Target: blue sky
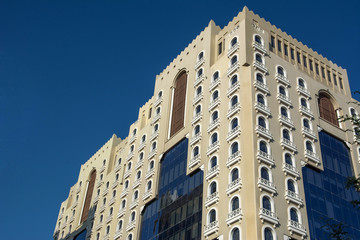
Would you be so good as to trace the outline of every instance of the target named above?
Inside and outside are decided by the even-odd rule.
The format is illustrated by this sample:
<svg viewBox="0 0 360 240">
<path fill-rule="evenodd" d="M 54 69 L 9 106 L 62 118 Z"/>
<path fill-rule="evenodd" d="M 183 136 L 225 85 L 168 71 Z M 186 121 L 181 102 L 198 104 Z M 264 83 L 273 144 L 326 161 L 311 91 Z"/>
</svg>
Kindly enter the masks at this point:
<svg viewBox="0 0 360 240">
<path fill-rule="evenodd" d="M 352 89 L 360 90 L 357 70 L 359 69 L 360 9 L 360 1 L 317 1 L 303 0 L 296 5 L 288 1 L 227 1 L 223 4 L 219 1 L 56 1 L 34 1 L 0 0 L 0 7 L 0 217 L 0 231 L 3 239 L 51 239 L 61 202 L 66 198 L 70 187 L 76 182 L 80 166 L 115 133 L 123 139 L 128 133 L 128 127 L 136 120 L 139 108 L 152 96 L 155 76 L 163 70 L 207 25 L 212 18 L 222 28 L 246 5 L 253 11 L 294 37 L 347 70 Z"/>
</svg>

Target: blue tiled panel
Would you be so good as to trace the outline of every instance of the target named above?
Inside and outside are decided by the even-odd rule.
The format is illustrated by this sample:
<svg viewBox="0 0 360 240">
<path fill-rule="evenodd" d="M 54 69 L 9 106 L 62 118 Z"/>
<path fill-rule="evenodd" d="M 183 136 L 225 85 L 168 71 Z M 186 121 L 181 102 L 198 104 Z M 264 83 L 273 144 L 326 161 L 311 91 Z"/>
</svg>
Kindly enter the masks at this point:
<svg viewBox="0 0 360 240">
<path fill-rule="evenodd" d="M 345 190 L 345 184 L 348 176 L 354 176 L 349 151 L 344 142 L 322 131 L 319 133 L 319 137 L 324 168 L 324 171 L 318 171 L 308 167 L 303 167 L 303 179 L 306 199 L 306 203 L 310 232 L 310 237 L 312 240 L 329 239 L 329 234 L 326 230 L 326 223 L 330 218 L 330 223 L 343 223 L 347 231 L 352 239 L 360 239 L 360 211 L 353 207 L 350 201 L 360 199 L 359 194 L 353 190 Z"/>
<path fill-rule="evenodd" d="M 191 240 L 196 239 L 201 239 L 202 196 L 203 182 L 203 172 L 199 171 L 190 176 L 186 176 L 187 158 L 188 140 L 184 139 L 164 155 L 160 168 L 159 191 L 159 195 L 156 200 L 147 205 L 142 216 L 141 229 L 141 240 L 164 240 L 187 239 Z"/>
</svg>

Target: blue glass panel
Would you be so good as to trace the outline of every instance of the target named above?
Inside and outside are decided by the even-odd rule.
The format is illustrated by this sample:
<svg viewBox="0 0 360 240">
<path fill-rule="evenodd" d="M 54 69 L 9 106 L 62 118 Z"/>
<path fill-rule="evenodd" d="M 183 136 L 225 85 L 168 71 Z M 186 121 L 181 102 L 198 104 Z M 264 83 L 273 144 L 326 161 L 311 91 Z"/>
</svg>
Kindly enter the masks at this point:
<svg viewBox="0 0 360 240">
<path fill-rule="evenodd" d="M 324 171 L 318 171 L 308 167 L 303 167 L 303 179 L 305 191 L 307 211 L 309 224 L 310 237 L 312 240 L 319 239 L 329 239 L 329 234 L 326 230 L 326 222 L 335 223 L 343 223 L 345 227 L 345 231 L 347 231 L 352 239 L 358 239 L 360 232 L 359 222 L 360 218 L 360 212 L 351 205 L 350 201 L 360 198 L 360 194 L 352 190 L 346 190 L 345 185 L 347 178 L 354 175 L 351 163 L 351 158 L 348 149 L 342 141 L 322 131 L 319 134 L 320 145 L 324 168 Z"/>
<path fill-rule="evenodd" d="M 145 240 L 180 239 L 188 239 L 192 240 L 201 239 L 202 198 L 203 190 L 203 171 L 198 171 L 190 176 L 186 176 L 188 140 L 184 139 L 164 155 L 160 168 L 159 191 L 158 198 L 146 206 L 142 216 L 140 239 Z"/>
<path fill-rule="evenodd" d="M 86 229 L 80 233 L 76 236 L 75 235 L 74 240 L 86 240 L 86 236 L 87 232 Z"/>
</svg>

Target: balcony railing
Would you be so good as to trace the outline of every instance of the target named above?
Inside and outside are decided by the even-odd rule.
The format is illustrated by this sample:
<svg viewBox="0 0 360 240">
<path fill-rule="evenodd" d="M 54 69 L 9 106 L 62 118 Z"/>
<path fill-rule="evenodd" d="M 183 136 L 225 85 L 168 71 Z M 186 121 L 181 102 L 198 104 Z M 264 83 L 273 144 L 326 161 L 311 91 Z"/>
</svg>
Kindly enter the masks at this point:
<svg viewBox="0 0 360 240">
<path fill-rule="evenodd" d="M 287 149 L 293 152 L 296 152 L 297 150 L 296 145 L 290 140 L 282 137 L 281 140 L 281 142 L 280 143 L 283 149 Z"/>
<path fill-rule="evenodd" d="M 153 168 L 149 170 L 146 174 L 145 178 L 147 179 L 151 177 L 153 174 L 154 176 L 155 170 L 154 168 Z"/>
<path fill-rule="evenodd" d="M 285 198 L 289 204 L 291 202 L 297 204 L 299 208 L 303 205 L 303 200 L 301 199 L 299 194 L 295 192 L 288 190 L 286 190 L 285 194 Z"/>
<path fill-rule="evenodd" d="M 270 108 L 264 104 L 259 102 L 256 102 L 255 105 L 255 109 L 257 112 L 261 112 L 266 115 L 267 115 L 267 117 L 271 115 Z"/>
<path fill-rule="evenodd" d="M 196 113 L 192 120 L 192 124 L 194 124 L 199 121 L 202 117 L 202 113 L 200 112 L 198 113 Z"/>
<path fill-rule="evenodd" d="M 126 170 L 124 174 L 124 178 L 126 178 L 131 175 L 131 169 L 127 169 L 129 170 Z"/>
<path fill-rule="evenodd" d="M 300 105 L 299 110 L 302 115 L 305 115 L 311 118 L 314 118 L 313 112 L 308 108 L 304 106 Z"/>
<path fill-rule="evenodd" d="M 112 222 L 113 216 L 112 214 L 108 216 L 105 221 L 106 224 L 110 222 L 111 220 Z"/>
<path fill-rule="evenodd" d="M 130 222 L 127 226 L 126 231 L 130 231 L 135 227 L 136 221 L 134 220 Z"/>
<path fill-rule="evenodd" d="M 120 197 L 121 198 L 127 195 L 129 191 L 129 189 L 127 188 L 125 189 L 121 192 Z"/>
<path fill-rule="evenodd" d="M 203 73 L 202 75 L 198 76 L 195 81 L 194 83 L 194 87 L 196 87 L 198 85 L 204 80 L 205 76 Z"/>
<path fill-rule="evenodd" d="M 133 200 L 129 206 L 129 209 L 132 209 L 136 207 L 137 205 L 138 207 L 139 201 L 138 199 L 135 200 Z"/>
<path fill-rule="evenodd" d="M 276 73 L 275 78 L 277 81 L 277 82 L 285 84 L 286 86 L 290 86 L 290 83 L 286 76 L 282 75 L 283 74 Z"/>
<path fill-rule="evenodd" d="M 118 172 L 121 168 L 122 165 L 121 164 L 117 164 L 115 168 L 115 172 Z"/>
<path fill-rule="evenodd" d="M 317 136 L 315 132 L 309 128 L 303 126 L 302 129 L 302 131 L 303 135 L 308 137 L 314 140 L 318 139 L 317 138 Z"/>
<path fill-rule="evenodd" d="M 279 223 L 279 219 L 276 215 L 275 212 L 273 212 L 270 210 L 264 208 L 260 208 L 260 210 L 259 215 L 262 222 L 267 221 L 273 224 L 274 226 L 274 227 Z"/>
<path fill-rule="evenodd" d="M 293 176 L 297 178 L 300 177 L 300 174 L 298 170 L 295 166 L 293 166 L 287 163 L 283 163 L 283 170 L 285 173 L 285 175 L 289 175 L 288 174 Z"/>
<path fill-rule="evenodd" d="M 129 139 L 129 144 L 133 143 L 136 139 L 137 137 L 138 136 L 134 135 Z"/>
<path fill-rule="evenodd" d="M 211 91 L 216 88 L 216 87 L 220 85 L 221 81 L 221 80 L 218 76 L 218 78 L 213 80 L 210 84 L 209 89 L 209 91 Z"/>
<path fill-rule="evenodd" d="M 240 88 L 240 83 L 237 81 L 236 83 L 232 84 L 229 88 L 227 92 L 227 96 L 230 96 L 236 91 Z"/>
<path fill-rule="evenodd" d="M 289 97 L 283 94 L 279 93 L 278 92 L 277 98 L 279 103 L 283 103 L 288 106 L 292 106 L 292 105 L 291 101 Z"/>
<path fill-rule="evenodd" d="M 228 68 L 227 73 L 228 77 L 229 76 L 239 69 L 240 65 L 238 61 L 234 63 Z"/>
<path fill-rule="evenodd" d="M 311 97 L 311 95 L 307 88 L 306 88 L 302 86 L 297 86 L 297 91 L 301 94 L 309 98 Z"/>
<path fill-rule="evenodd" d="M 102 195 L 102 196 L 106 196 L 108 194 L 109 190 L 109 189 L 110 188 L 106 187 L 103 192 Z"/>
<path fill-rule="evenodd" d="M 125 213 L 126 212 L 126 208 L 123 208 L 119 209 L 119 211 L 117 217 L 118 218 L 122 217 Z"/>
<path fill-rule="evenodd" d="M 228 225 L 232 224 L 236 222 L 240 222 L 242 218 L 242 211 L 239 207 L 238 209 L 234 210 L 229 213 L 226 221 L 227 225 Z"/>
<path fill-rule="evenodd" d="M 99 171 L 100 173 L 104 171 L 106 166 L 104 164 L 100 169 Z"/>
<path fill-rule="evenodd" d="M 208 170 L 208 171 L 206 175 L 206 180 L 208 180 L 212 178 L 218 174 L 219 174 L 219 166 L 217 165 L 215 166 Z"/>
<path fill-rule="evenodd" d="M 100 213 L 104 211 L 106 207 L 106 204 L 103 204 L 99 209 L 99 211 Z"/>
<path fill-rule="evenodd" d="M 214 221 L 210 223 L 206 225 L 205 224 L 204 231 L 204 235 L 205 237 L 218 231 L 219 229 L 218 221 Z"/>
<path fill-rule="evenodd" d="M 199 93 L 201 94 L 196 95 L 192 103 L 193 103 L 194 106 L 196 104 L 203 99 L 203 93 Z"/>
<path fill-rule="evenodd" d="M 269 90 L 268 86 L 262 82 L 261 82 L 257 80 L 254 83 L 254 85 L 255 89 L 259 90 L 267 94 L 271 93 L 269 91 Z"/>
<path fill-rule="evenodd" d="M 109 202 L 109 206 L 110 206 L 115 203 L 116 199 L 116 197 L 112 197 Z"/>
<path fill-rule="evenodd" d="M 208 132 L 210 132 L 215 129 L 215 128 L 220 126 L 220 121 L 218 117 L 217 119 L 216 119 L 210 123 L 208 128 Z"/>
<path fill-rule="evenodd" d="M 144 162 L 143 158 L 142 160 L 140 160 L 136 163 L 135 168 L 136 169 L 141 168 L 139 167 L 143 166 Z"/>
<path fill-rule="evenodd" d="M 281 125 L 283 125 L 287 126 L 291 128 L 295 128 L 294 127 L 293 121 L 289 118 L 285 116 L 280 114 L 279 117 L 279 121 Z"/>
<path fill-rule="evenodd" d="M 208 196 L 205 201 L 205 206 L 208 207 L 213 204 L 219 201 L 219 193 L 217 192 L 212 193 L 210 196 Z"/>
<path fill-rule="evenodd" d="M 240 130 L 240 126 L 236 126 L 236 127 L 232 129 L 228 132 L 227 139 L 225 139 L 229 142 L 230 141 L 239 135 L 240 135 L 241 131 Z"/>
<path fill-rule="evenodd" d="M 195 65 L 195 70 L 196 70 L 201 66 L 203 65 L 205 61 L 205 57 L 202 57 L 200 60 L 199 58 Z"/>
<path fill-rule="evenodd" d="M 209 106 L 208 110 L 210 111 L 217 107 L 219 104 L 220 106 L 220 98 L 219 97 L 217 98 L 210 103 Z"/>
<path fill-rule="evenodd" d="M 154 107 L 158 106 L 162 101 L 164 99 L 161 97 L 157 99 L 154 104 Z"/>
<path fill-rule="evenodd" d="M 292 235 L 292 232 L 294 232 L 300 235 L 305 236 L 307 235 L 305 227 L 303 225 L 296 221 L 290 220 L 288 220 L 288 229 Z"/>
<path fill-rule="evenodd" d="M 240 151 L 236 151 L 238 152 L 233 153 L 228 159 L 226 164 L 227 166 L 228 167 L 229 167 L 238 162 L 241 160 L 241 156 Z"/>
<path fill-rule="evenodd" d="M 96 225 L 95 230 L 97 231 L 102 228 L 103 224 L 103 222 L 100 222 Z"/>
<path fill-rule="evenodd" d="M 126 158 L 126 161 L 130 160 L 134 155 L 134 151 L 133 151 L 131 152 L 130 152 Z"/>
<path fill-rule="evenodd" d="M 209 155 L 218 150 L 220 147 L 219 141 L 217 141 L 213 143 L 208 147 L 207 154 L 208 155 Z"/>
<path fill-rule="evenodd" d="M 263 45 L 255 41 L 253 41 L 253 48 L 258 51 L 264 54 L 267 54 L 267 51 Z"/>
<path fill-rule="evenodd" d="M 266 128 L 262 126 L 258 125 L 257 124 L 255 131 L 256 129 L 256 132 L 258 136 L 262 136 L 263 137 L 269 141 L 273 138 L 271 132 Z"/>
<path fill-rule="evenodd" d="M 239 44 L 238 42 L 236 43 L 232 46 L 231 47 L 228 51 L 227 56 L 229 57 L 238 50 L 240 45 Z"/>
<path fill-rule="evenodd" d="M 260 164 L 262 162 L 267 164 L 271 167 L 273 167 L 275 163 L 274 164 L 274 160 L 272 156 L 268 153 L 261 150 L 258 150 L 256 156 Z"/>
<path fill-rule="evenodd" d="M 133 187 L 132 188 L 134 189 L 140 185 L 141 183 L 141 179 L 137 179 L 133 184 Z"/>
<path fill-rule="evenodd" d="M 190 159 L 189 166 L 190 169 L 194 167 L 195 166 L 200 163 L 200 155 L 198 155 L 194 156 L 194 157 Z"/>
<path fill-rule="evenodd" d="M 120 238 L 122 235 L 122 229 L 120 229 L 116 231 L 114 235 L 114 238 L 115 240 Z"/>
<path fill-rule="evenodd" d="M 151 124 L 152 123 L 153 124 L 157 122 L 161 117 L 161 113 L 157 113 L 152 120 Z"/>
<path fill-rule="evenodd" d="M 158 131 L 157 131 L 153 133 L 150 138 L 150 141 L 155 140 L 153 139 L 157 138 L 158 134 Z"/>
<path fill-rule="evenodd" d="M 201 140 L 201 132 L 197 132 L 199 133 L 195 134 L 195 136 L 193 136 L 190 142 L 190 145 L 192 145 L 196 143 L 200 140 Z"/>
<path fill-rule="evenodd" d="M 229 195 L 234 192 L 240 190 L 242 186 L 242 182 L 240 178 L 238 178 L 236 179 L 230 183 L 228 184 L 227 189 L 227 195 Z"/>
<path fill-rule="evenodd" d="M 157 151 L 156 147 L 155 149 L 152 149 L 148 156 L 148 159 L 150 159 L 156 155 Z"/>
<path fill-rule="evenodd" d="M 145 148 L 146 144 L 145 140 L 143 143 L 142 141 L 138 148 L 138 151 L 140 151 Z"/>
<path fill-rule="evenodd" d="M 265 190 L 269 192 L 273 195 L 276 193 L 276 188 L 274 183 L 269 181 L 269 180 L 259 177 L 258 182 L 258 187 L 260 188 L 260 192 L 261 191 Z"/>
<path fill-rule="evenodd" d="M 144 195 L 142 199 L 145 200 L 151 197 L 152 195 L 152 189 L 147 190 L 144 194 Z"/>
<path fill-rule="evenodd" d="M 233 105 L 233 107 L 232 105 L 228 111 L 227 115 L 227 119 L 228 118 L 232 117 L 233 115 L 239 111 L 240 111 L 240 103 L 237 103 Z"/>
<path fill-rule="evenodd" d="M 319 156 L 315 153 L 306 149 L 305 150 L 305 157 L 307 160 L 311 160 L 313 162 L 317 165 L 321 164 L 320 163 L 320 159 Z"/>
<path fill-rule="evenodd" d="M 268 71 L 267 67 L 261 62 L 255 60 L 253 64 L 254 67 L 260 71 L 264 72 L 262 73 L 267 73 Z"/>
</svg>

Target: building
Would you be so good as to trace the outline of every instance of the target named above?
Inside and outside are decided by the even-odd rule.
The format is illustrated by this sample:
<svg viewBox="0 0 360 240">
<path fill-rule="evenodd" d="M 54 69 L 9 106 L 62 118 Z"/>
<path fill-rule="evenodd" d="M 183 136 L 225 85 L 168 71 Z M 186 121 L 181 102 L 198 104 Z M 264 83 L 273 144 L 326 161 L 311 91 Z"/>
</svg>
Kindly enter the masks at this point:
<svg viewBox="0 0 360 240">
<path fill-rule="evenodd" d="M 325 58 L 250 11 L 245 7 L 223 30 L 212 21 L 156 78 L 153 97 L 139 109 L 138 120 L 130 126 L 128 138 L 120 139 L 114 135 L 81 167 L 77 183 L 71 188 L 67 199 L 61 205 L 53 239 L 142 239 L 264 239 L 326 239 L 326 219 L 331 218 L 334 223 L 343 222 L 352 236 L 360 235 L 360 215 L 348 202 L 359 197 L 354 191 L 345 191 L 344 184 L 347 176 L 357 175 L 359 171 L 359 146 L 352 130 L 354 126 L 351 121 L 339 122 L 337 117 L 345 115 L 357 115 L 357 105 L 351 94 L 346 70 Z"/>
</svg>

